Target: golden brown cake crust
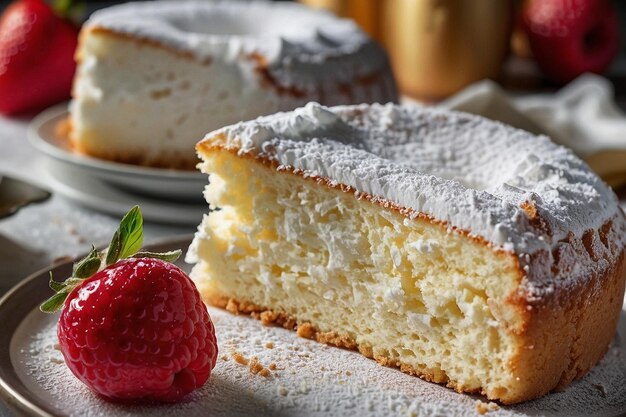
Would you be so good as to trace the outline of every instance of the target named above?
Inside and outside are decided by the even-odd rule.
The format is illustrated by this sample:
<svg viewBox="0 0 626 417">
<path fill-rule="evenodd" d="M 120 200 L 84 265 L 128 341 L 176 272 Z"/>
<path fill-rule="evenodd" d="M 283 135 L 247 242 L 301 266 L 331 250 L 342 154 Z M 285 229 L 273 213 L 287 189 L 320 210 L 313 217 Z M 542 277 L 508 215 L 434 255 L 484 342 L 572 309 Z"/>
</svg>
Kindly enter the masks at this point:
<svg viewBox="0 0 626 417">
<path fill-rule="evenodd" d="M 158 158 L 154 158 L 146 159 L 145 154 L 137 152 L 133 153 L 98 152 L 92 149 L 88 152 L 82 149 L 79 143 L 74 136 L 76 131 L 73 130 L 71 118 L 67 117 L 59 121 L 55 129 L 56 139 L 64 146 L 76 153 L 85 155 L 113 162 L 158 168 L 171 169 L 189 171 L 195 171 L 199 160 L 196 158 L 190 159 L 187 154 L 171 154 L 163 155 Z"/>
<path fill-rule="evenodd" d="M 626 256 L 623 250 L 617 261 L 603 272 L 592 273 L 587 282 L 582 283 L 565 297 L 556 296 L 552 299 L 535 306 L 526 303 L 530 313 L 528 322 L 520 340 L 516 354 L 511 362 L 510 367 L 520 379 L 527 381 L 528 390 L 524 396 L 513 398 L 511 402 L 519 402 L 542 395 L 552 390 L 562 390 L 574 380 L 582 377 L 604 356 L 614 335 L 623 302 L 626 274 Z"/>
<path fill-rule="evenodd" d="M 190 159 L 188 154 L 172 153 L 165 153 L 157 157 L 146 158 L 145 154 L 141 152 L 100 152 L 90 149 L 88 152 L 74 142 L 72 142 L 74 152 L 96 158 L 119 163 L 155 168 L 170 169 L 184 171 L 189 171 L 196 172 L 195 167 L 199 161 L 195 159 Z"/>
<path fill-rule="evenodd" d="M 183 51 L 169 46 L 161 42 L 150 39 L 142 38 L 132 35 L 123 33 L 99 26 L 94 26 L 80 32 L 79 37 L 79 41 L 83 42 L 83 38 L 94 34 L 113 37 L 124 40 L 134 42 L 140 46 L 149 46 L 159 48 L 185 59 L 197 60 L 191 52 Z M 75 58 L 78 63 L 82 62 L 82 57 L 80 54 L 80 48 L 78 48 L 76 57 Z M 211 60 L 207 58 L 207 59 L 201 62 L 206 65 L 211 65 Z"/>
</svg>

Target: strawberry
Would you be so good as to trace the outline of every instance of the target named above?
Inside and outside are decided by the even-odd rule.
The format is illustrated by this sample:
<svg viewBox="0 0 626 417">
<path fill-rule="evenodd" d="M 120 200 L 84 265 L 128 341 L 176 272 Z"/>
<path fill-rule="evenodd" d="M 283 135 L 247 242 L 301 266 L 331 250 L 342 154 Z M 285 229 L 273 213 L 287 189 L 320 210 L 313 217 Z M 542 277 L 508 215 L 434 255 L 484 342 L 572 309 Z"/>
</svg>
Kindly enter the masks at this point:
<svg viewBox="0 0 626 417">
<path fill-rule="evenodd" d="M 83 259 L 74 265 L 72 276 L 62 283 L 51 280 L 50 285 L 57 293 L 42 305 L 42 311 L 50 312 L 63 307 L 57 327 L 60 348 L 67 365 L 74 375 L 94 391 L 111 400 L 150 400 L 164 402 L 176 402 L 206 382 L 216 362 L 217 344 L 213 324 L 194 284 L 184 272 L 169 262 L 178 257 L 181 252 L 153 253 L 139 251 L 142 239 L 142 222 L 140 210 L 136 206 L 123 219 L 106 252 L 98 252 L 95 248 Z"/>
<path fill-rule="evenodd" d="M 73 57 L 76 48 L 79 28 L 72 23 L 56 14 L 52 8 L 41 0 L 18 0 L 8 6 L 0 19 L 0 112 L 8 115 L 23 112 L 40 110 L 52 104 L 68 99 L 76 66 Z"/>
<path fill-rule="evenodd" d="M 543 73 L 552 80 L 561 83 L 566 83 L 585 72 L 602 73 L 618 53 L 619 39 L 619 26 L 616 13 L 609 0 L 528 0 L 522 11 L 522 24 L 527 34 L 532 53 Z"/>
</svg>

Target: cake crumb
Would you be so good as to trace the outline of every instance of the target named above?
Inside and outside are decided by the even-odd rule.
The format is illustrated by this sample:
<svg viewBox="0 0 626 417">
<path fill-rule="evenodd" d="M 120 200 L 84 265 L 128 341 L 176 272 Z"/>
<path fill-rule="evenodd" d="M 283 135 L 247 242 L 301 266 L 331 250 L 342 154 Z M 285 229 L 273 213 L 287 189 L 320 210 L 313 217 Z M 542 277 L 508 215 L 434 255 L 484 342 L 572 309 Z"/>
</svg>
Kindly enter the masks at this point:
<svg viewBox="0 0 626 417">
<path fill-rule="evenodd" d="M 248 365 L 249 361 L 240 353 L 236 351 L 232 351 L 231 355 L 235 361 L 236 362 L 242 365 Z"/>
<path fill-rule="evenodd" d="M 265 345 L 265 347 L 269 349 L 273 349 L 274 348 L 274 344 L 271 342 L 267 342 Z"/>
<path fill-rule="evenodd" d="M 273 371 L 277 369 L 277 367 L 276 363 L 272 362 L 268 367 L 269 369 Z"/>
<path fill-rule="evenodd" d="M 315 332 L 316 334 L 315 328 L 309 323 L 303 323 L 298 326 L 297 331 L 297 335 L 301 337 L 309 339 L 313 339 L 315 336 Z"/>
<path fill-rule="evenodd" d="M 256 375 L 257 374 L 264 368 L 261 364 L 256 356 L 255 356 L 251 359 L 249 368 L 251 373 Z"/>
<path fill-rule="evenodd" d="M 229 359 L 227 355 L 226 354 L 222 354 L 224 355 L 221 355 L 221 360 L 226 361 L 230 360 Z"/>
<path fill-rule="evenodd" d="M 249 369 L 251 373 L 255 375 L 258 374 L 266 378 L 270 376 L 271 375 L 269 370 L 262 365 L 256 356 L 255 356 L 251 359 Z"/>
<path fill-rule="evenodd" d="M 239 309 L 237 304 L 233 299 L 229 299 L 226 306 L 226 310 L 233 314 L 237 315 L 239 313 Z"/>
<path fill-rule="evenodd" d="M 480 400 L 476 400 L 475 404 L 476 406 L 476 410 L 480 415 L 485 414 L 490 411 L 494 411 L 499 409 L 499 407 L 496 403 L 492 402 L 484 402 Z"/>
<path fill-rule="evenodd" d="M 346 370 L 345 373 L 347 376 L 351 376 L 352 374 L 352 372 L 348 370 Z"/>
<path fill-rule="evenodd" d="M 271 311 L 264 311 L 260 313 L 259 317 L 263 325 L 268 326 L 270 325 L 277 320 L 278 316 L 277 314 Z"/>
<path fill-rule="evenodd" d="M 289 391 L 283 386 L 279 386 L 277 389 L 278 394 L 282 396 L 287 396 L 287 395 Z"/>
<path fill-rule="evenodd" d="M 592 384 L 593 387 L 597 389 L 600 393 L 602 397 L 606 397 L 606 389 L 604 385 L 600 384 Z"/>
</svg>

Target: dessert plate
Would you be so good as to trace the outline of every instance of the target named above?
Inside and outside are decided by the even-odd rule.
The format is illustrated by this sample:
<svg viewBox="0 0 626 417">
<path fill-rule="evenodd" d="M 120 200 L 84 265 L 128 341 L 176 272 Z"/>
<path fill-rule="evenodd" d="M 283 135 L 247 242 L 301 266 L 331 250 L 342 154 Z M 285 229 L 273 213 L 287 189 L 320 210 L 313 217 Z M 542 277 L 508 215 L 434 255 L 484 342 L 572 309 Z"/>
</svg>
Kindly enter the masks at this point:
<svg viewBox="0 0 626 417">
<path fill-rule="evenodd" d="M 90 416 L 182 416 L 187 417 L 212 415 L 229 416 L 342 416 L 346 415 L 371 416 L 476 416 L 481 398 L 457 393 L 440 385 L 429 383 L 390 368 L 383 367 L 355 352 L 327 346 L 297 336 L 294 332 L 275 327 L 265 327 L 258 321 L 245 316 L 237 316 L 209 306 L 209 311 L 216 328 L 220 351 L 217 364 L 209 381 L 184 402 L 173 405 L 123 405 L 107 402 L 91 392 L 69 372 L 56 345 L 56 315 L 46 315 L 38 311 L 38 305 L 51 294 L 48 284 L 48 268 L 25 279 L 0 300 L 0 374 L 0 396 L 16 410 L 24 414 L 39 416 L 73 415 Z M 563 392 L 550 394 L 536 400 L 515 406 L 501 406 L 488 413 L 488 417 L 539 416 L 576 416 L 609 417 L 623 415 L 626 411 L 626 349 L 623 342 L 626 334 L 626 309 L 621 315 L 618 333 L 604 359 L 583 379 L 574 383 Z M 188 236 L 149 246 L 146 250 L 165 251 L 187 247 L 192 237 Z M 262 366 L 273 370 L 267 378 L 251 373 L 249 366 L 240 363 L 255 357 Z M 71 263 L 63 263 L 50 268 L 58 279 L 70 273 Z M 185 270 L 190 266 L 179 263 Z"/>
<path fill-rule="evenodd" d="M 28 138 L 32 145 L 50 158 L 67 165 L 79 169 L 82 175 L 88 175 L 130 192 L 146 195 L 156 198 L 201 202 L 202 198 L 202 191 L 207 182 L 207 175 L 194 171 L 183 171 L 145 167 L 102 160 L 73 152 L 66 138 L 59 134 L 58 125 L 68 117 L 67 104 L 62 104 L 47 109 L 33 119 L 28 130 Z"/>
<path fill-rule="evenodd" d="M 116 216 L 121 218 L 133 205 L 141 205 L 143 217 L 149 221 L 179 225 L 190 225 L 197 226 L 208 209 L 206 203 L 198 203 L 194 202 L 156 199 L 150 196 L 133 193 L 133 192 L 115 187 L 114 185 L 95 176 L 84 175 L 81 168 L 51 160 L 45 166 L 47 175 L 44 180 L 47 185 L 52 191 L 88 208 Z"/>
</svg>

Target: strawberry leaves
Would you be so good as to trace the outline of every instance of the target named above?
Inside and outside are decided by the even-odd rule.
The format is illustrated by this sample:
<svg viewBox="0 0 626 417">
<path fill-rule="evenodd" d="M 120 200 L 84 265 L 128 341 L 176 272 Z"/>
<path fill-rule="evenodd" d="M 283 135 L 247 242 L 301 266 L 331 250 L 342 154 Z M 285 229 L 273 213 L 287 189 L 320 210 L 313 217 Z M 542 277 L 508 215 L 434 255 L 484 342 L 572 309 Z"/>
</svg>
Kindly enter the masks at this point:
<svg viewBox="0 0 626 417">
<path fill-rule="evenodd" d="M 101 260 L 99 255 L 97 251 L 92 244 L 92 249 L 87 256 L 78 262 L 74 264 L 72 274 L 73 277 L 80 278 L 84 279 L 89 277 L 96 273 L 99 269 L 101 265 Z"/>
<path fill-rule="evenodd" d="M 61 309 L 66 299 L 69 294 L 68 292 L 58 292 L 47 300 L 42 304 L 40 306 L 40 310 L 45 313 L 52 313 L 57 311 Z"/>
<path fill-rule="evenodd" d="M 123 259 L 130 258 L 154 258 L 169 262 L 175 262 L 180 256 L 182 251 L 178 250 L 160 253 L 141 251 L 141 246 L 143 242 L 143 219 L 139 206 L 134 206 L 122 219 L 118 228 L 114 234 L 108 248 L 103 251 L 99 251 L 93 246 L 87 255 L 73 265 L 71 276 L 62 282 L 54 281 L 51 272 L 49 286 L 56 293 L 40 306 L 41 312 L 52 313 L 62 308 L 69 294 L 86 280 L 101 270 Z"/>
<path fill-rule="evenodd" d="M 140 251 L 129 257 L 134 258 L 150 258 L 159 259 L 168 262 L 174 262 L 179 258 L 181 254 L 181 250 L 172 251 L 157 253 L 146 251 Z"/>
<path fill-rule="evenodd" d="M 114 234 L 108 249 L 106 257 L 106 266 L 112 265 L 120 259 L 126 258 L 139 251 L 143 242 L 143 219 L 139 207 L 135 206 L 124 216 L 118 228 Z"/>
</svg>

